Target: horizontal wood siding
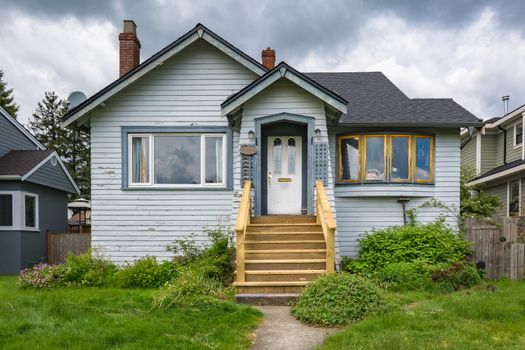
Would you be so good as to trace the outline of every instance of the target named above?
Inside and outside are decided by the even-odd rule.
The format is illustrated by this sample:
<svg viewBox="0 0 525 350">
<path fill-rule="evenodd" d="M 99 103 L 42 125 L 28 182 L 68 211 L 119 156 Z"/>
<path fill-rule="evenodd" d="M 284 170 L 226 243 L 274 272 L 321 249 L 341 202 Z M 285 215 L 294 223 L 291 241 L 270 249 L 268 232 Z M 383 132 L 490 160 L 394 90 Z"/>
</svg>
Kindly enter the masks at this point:
<svg viewBox="0 0 525 350">
<path fill-rule="evenodd" d="M 516 148 L 514 148 L 514 127 L 513 125 L 511 126 L 506 126 L 505 128 L 507 131 L 507 160 L 506 158 L 507 163 L 517 160 L 521 159 L 522 153 L 522 151 L 521 146 Z"/>
<path fill-rule="evenodd" d="M 476 169 L 476 140 L 478 135 L 477 133 L 473 135 L 469 142 L 465 145 L 461 151 L 461 160 L 463 165 L 470 168 L 475 169 Z"/>
<path fill-rule="evenodd" d="M 497 161 L 496 163 L 497 155 L 497 135 L 483 135 L 481 141 L 481 174 L 483 174 L 497 166 Z"/>
<path fill-rule="evenodd" d="M 75 193 L 75 189 L 64 172 L 60 164 L 52 165 L 50 159 L 43 165 L 26 179 L 26 181 L 35 183 L 69 192 Z"/>
<path fill-rule="evenodd" d="M 36 145 L 25 135 L 2 115 L 0 115 L 0 157 L 12 150 L 34 150 L 38 149 Z"/>
<path fill-rule="evenodd" d="M 497 196 L 500 200 L 502 204 L 502 206 L 501 207 L 497 209 L 496 215 L 499 216 L 507 216 L 507 184 L 506 182 L 501 184 L 488 186 L 484 189 L 487 194 L 491 194 Z"/>
<path fill-rule="evenodd" d="M 192 233 L 196 234 L 195 240 L 203 242 L 207 239 L 203 229 L 213 228 L 220 224 L 228 226 L 231 213 L 233 192 L 229 190 L 121 190 L 121 126 L 227 126 L 227 119 L 220 117 L 220 105 L 228 96 L 244 87 L 255 79 L 256 75 L 203 40 L 199 40 L 129 87 L 107 102 L 105 108 L 97 110 L 91 119 L 92 141 L 92 245 L 117 263 L 133 260 L 145 255 L 154 255 L 161 258 L 169 257 L 164 246 L 174 240 L 188 237 Z"/>
<path fill-rule="evenodd" d="M 338 238 L 341 255 L 346 256 L 355 256 L 357 252 L 357 239 L 362 235 L 374 229 L 403 224 L 403 214 L 401 206 L 397 201 L 399 197 L 412 197 L 407 204 L 407 209 L 414 208 L 434 197 L 457 212 L 459 205 L 460 146 L 459 130 L 432 130 L 428 131 L 436 134 L 435 145 L 435 185 L 402 185 L 398 184 L 368 185 L 338 185 L 335 189 L 335 200 L 338 217 Z M 439 214 L 446 214 L 448 223 L 452 225 L 458 225 L 454 213 L 445 213 L 441 210 L 436 208 L 423 208 L 418 210 L 418 219 L 422 222 L 434 221 Z M 335 135 L 330 135 L 332 154 L 333 159 L 335 156 L 336 139 Z"/>
</svg>

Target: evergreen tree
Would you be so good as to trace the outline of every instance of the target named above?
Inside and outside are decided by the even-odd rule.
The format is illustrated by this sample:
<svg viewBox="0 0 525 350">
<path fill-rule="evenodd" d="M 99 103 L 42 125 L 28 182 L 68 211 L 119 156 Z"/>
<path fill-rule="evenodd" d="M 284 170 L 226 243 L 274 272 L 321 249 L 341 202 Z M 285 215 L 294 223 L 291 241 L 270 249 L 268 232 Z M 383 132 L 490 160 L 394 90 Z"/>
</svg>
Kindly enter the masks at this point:
<svg viewBox="0 0 525 350">
<path fill-rule="evenodd" d="M 81 192 L 81 196 L 85 198 L 90 198 L 90 135 L 88 129 L 73 123 L 67 127 L 62 126 L 62 118 L 66 114 L 68 109 L 67 102 L 59 98 L 55 92 L 45 92 L 44 99 L 38 103 L 37 108 L 29 122 L 29 127 L 34 135 L 47 149 L 54 150 L 59 154 L 70 174 L 77 184 Z"/>
<path fill-rule="evenodd" d="M 7 89 L 7 83 L 3 80 L 4 72 L 0 69 L 0 106 L 4 108 L 12 117 L 16 118 L 19 107 L 14 101 L 13 93 L 13 89 Z"/>
</svg>

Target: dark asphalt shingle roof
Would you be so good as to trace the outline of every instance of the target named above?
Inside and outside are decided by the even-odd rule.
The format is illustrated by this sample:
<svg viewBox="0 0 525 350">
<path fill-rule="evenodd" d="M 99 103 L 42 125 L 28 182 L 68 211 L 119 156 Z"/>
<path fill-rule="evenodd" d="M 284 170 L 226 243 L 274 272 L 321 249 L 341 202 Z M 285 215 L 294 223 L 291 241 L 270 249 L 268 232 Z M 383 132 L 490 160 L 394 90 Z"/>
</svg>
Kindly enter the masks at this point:
<svg viewBox="0 0 525 350">
<path fill-rule="evenodd" d="M 479 176 L 477 179 L 481 179 L 501 172 L 507 170 L 511 169 L 520 165 L 525 164 L 525 160 L 520 159 L 497 167 L 492 169 L 485 173 Z"/>
<path fill-rule="evenodd" d="M 395 125 L 460 126 L 481 125 L 482 121 L 451 99 L 410 99 L 381 72 L 358 72 L 320 73 L 304 73 L 305 75 L 338 94 L 348 101 L 348 114 L 342 115 L 339 121 L 340 124 L 355 125 Z"/>
<path fill-rule="evenodd" d="M 12 150 L 0 158 L 0 175 L 15 175 L 22 176 L 26 174 L 30 171 L 43 160 L 54 152 L 50 150 Z"/>
</svg>

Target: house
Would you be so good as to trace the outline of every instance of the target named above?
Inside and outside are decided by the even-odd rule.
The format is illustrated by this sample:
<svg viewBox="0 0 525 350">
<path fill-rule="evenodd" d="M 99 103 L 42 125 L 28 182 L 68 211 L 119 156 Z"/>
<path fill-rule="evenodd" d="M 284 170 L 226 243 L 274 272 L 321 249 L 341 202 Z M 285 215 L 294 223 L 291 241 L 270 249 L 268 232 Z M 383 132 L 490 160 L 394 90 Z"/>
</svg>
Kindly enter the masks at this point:
<svg viewBox="0 0 525 350">
<path fill-rule="evenodd" d="M 21 269 L 46 260 L 47 256 L 47 231 L 67 231 L 67 193 L 79 193 L 78 189 L 56 152 L 48 150 L 29 133 L 18 121 L 11 116 L 0 106 L 0 274 L 18 274 Z"/>
<path fill-rule="evenodd" d="M 203 231 L 218 226 L 237 229 L 237 285 L 240 291 L 253 292 L 263 285 L 265 292 L 293 292 L 320 273 L 334 270 L 334 256 L 354 256 L 357 252 L 357 237 L 373 229 L 403 223 L 403 207 L 414 208 L 434 197 L 455 208 L 459 207 L 460 128 L 481 126 L 482 122 L 451 99 L 410 99 L 380 72 L 338 73 L 303 73 L 284 62 L 275 65 L 275 51 L 269 48 L 262 51 L 262 63 L 247 55 L 203 25 L 198 25 L 139 65 L 140 45 L 134 21 L 124 21 L 124 31 L 120 35 L 120 78 L 74 108 L 65 117 L 64 124 L 81 123 L 91 128 L 92 192 L 92 245 L 119 264 L 147 255 L 167 258 L 166 245 L 176 239 L 182 239 L 194 232 L 203 243 L 207 239 Z M 424 221 L 434 220 L 441 210 L 434 208 L 421 209 L 419 218 Z"/>
<path fill-rule="evenodd" d="M 485 121 L 483 128 L 475 129 L 470 132 L 466 129 L 461 133 L 462 144 L 461 149 L 462 165 L 476 170 L 478 177 L 470 184 L 475 185 L 482 185 L 485 191 L 498 197 L 503 204 L 497 211 L 497 216 L 522 216 L 523 205 L 522 184 L 525 179 L 525 144 L 523 140 L 523 128 L 525 117 L 525 104 L 501 117 L 496 117 Z"/>
</svg>

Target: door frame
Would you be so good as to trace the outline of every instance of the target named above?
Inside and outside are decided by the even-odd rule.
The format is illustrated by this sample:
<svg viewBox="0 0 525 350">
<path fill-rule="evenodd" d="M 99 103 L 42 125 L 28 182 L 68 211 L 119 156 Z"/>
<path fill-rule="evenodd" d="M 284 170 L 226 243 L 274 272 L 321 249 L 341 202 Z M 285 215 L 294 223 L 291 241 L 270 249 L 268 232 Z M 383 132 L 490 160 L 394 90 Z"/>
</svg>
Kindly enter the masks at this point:
<svg viewBox="0 0 525 350">
<path fill-rule="evenodd" d="M 262 181 L 266 181 L 266 174 L 262 174 L 263 169 L 261 155 L 262 145 L 266 146 L 266 142 L 262 142 L 262 128 L 264 125 L 278 122 L 288 122 L 302 124 L 307 126 L 306 143 L 307 147 L 301 151 L 306 152 L 307 168 L 306 180 L 307 212 L 311 216 L 314 212 L 314 199 L 313 195 L 314 191 L 313 184 L 313 159 L 313 147 L 312 142 L 314 135 L 315 121 L 314 117 L 307 116 L 288 113 L 280 113 L 278 114 L 255 118 L 255 128 L 257 152 L 255 154 L 255 209 L 255 215 L 261 215 L 262 207 Z"/>
</svg>

